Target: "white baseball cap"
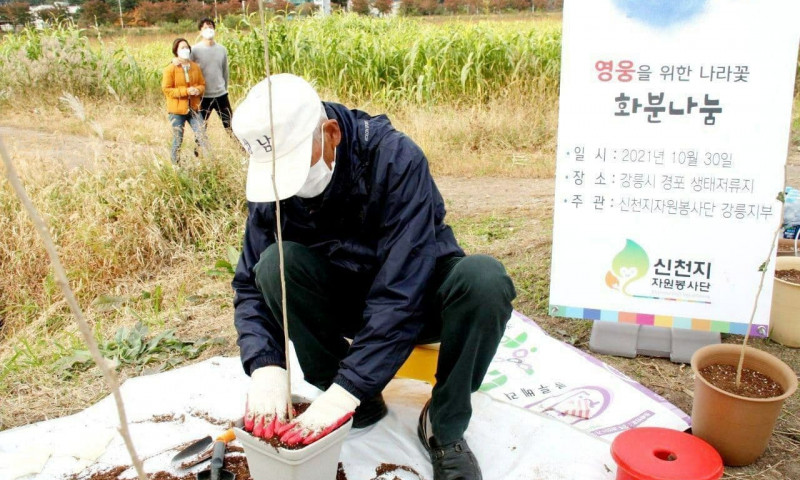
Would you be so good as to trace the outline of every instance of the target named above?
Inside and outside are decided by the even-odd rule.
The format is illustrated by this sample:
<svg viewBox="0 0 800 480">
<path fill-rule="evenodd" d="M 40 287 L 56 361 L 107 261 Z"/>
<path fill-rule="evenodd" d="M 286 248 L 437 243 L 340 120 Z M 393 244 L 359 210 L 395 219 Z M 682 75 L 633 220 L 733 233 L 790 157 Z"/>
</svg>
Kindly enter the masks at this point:
<svg viewBox="0 0 800 480">
<path fill-rule="evenodd" d="M 276 200 L 272 182 L 274 150 L 277 192 L 279 201 L 295 195 L 305 183 L 310 169 L 314 132 L 320 121 L 321 101 L 316 91 L 308 82 L 297 76 L 286 73 L 273 75 L 252 87 L 245 98 L 232 115 L 232 130 L 250 156 L 246 185 L 246 199 L 252 202 L 272 202 Z M 272 104 L 273 132 L 270 128 L 270 98 L 268 81 L 272 84 Z"/>
</svg>

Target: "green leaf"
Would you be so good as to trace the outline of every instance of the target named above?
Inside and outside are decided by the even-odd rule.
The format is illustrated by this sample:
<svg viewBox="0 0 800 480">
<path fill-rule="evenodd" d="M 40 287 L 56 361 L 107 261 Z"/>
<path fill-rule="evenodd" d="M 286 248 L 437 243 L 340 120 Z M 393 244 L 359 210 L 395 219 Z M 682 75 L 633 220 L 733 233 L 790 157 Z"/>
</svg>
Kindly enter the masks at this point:
<svg viewBox="0 0 800 480">
<path fill-rule="evenodd" d="M 148 350 L 154 351 L 158 349 L 159 345 L 163 342 L 167 342 L 169 340 L 174 339 L 174 330 L 170 329 L 159 334 L 151 339 L 148 344 Z"/>
<path fill-rule="evenodd" d="M 161 312 L 162 301 L 163 299 L 163 289 L 161 285 L 157 285 L 154 290 L 153 295 L 153 309 L 156 313 Z"/>
<path fill-rule="evenodd" d="M 119 296 L 105 295 L 101 295 L 95 299 L 92 303 L 99 311 L 105 311 L 112 310 L 119 306 L 127 301 L 126 297 Z"/>
<path fill-rule="evenodd" d="M 239 260 L 240 254 L 240 252 L 235 248 L 231 246 L 227 246 L 227 257 L 230 265 L 237 265 Z"/>
<path fill-rule="evenodd" d="M 215 264 L 215 268 L 218 269 L 228 269 L 230 270 L 232 268 L 230 263 L 228 261 L 224 260 L 218 260 Z"/>
<path fill-rule="evenodd" d="M 88 350 L 75 350 L 72 355 L 60 359 L 56 364 L 56 370 L 63 372 L 70 371 L 79 367 L 84 368 L 94 363 L 91 355 Z"/>
<path fill-rule="evenodd" d="M 186 301 L 193 304 L 197 304 L 205 300 L 208 297 L 205 295 L 188 295 L 190 296 L 186 297 Z"/>
<path fill-rule="evenodd" d="M 149 329 L 143 322 L 139 322 L 131 328 L 121 327 L 115 333 L 112 339 L 98 342 L 102 354 L 107 358 L 116 362 L 117 366 L 132 366 L 137 368 L 140 372 L 154 369 L 149 365 L 158 364 L 157 370 L 172 368 L 188 360 L 196 358 L 208 347 L 215 344 L 224 344 L 226 339 L 219 337 L 211 339 L 204 337 L 194 340 L 184 341 L 177 337 L 174 329 L 165 330 L 151 337 L 149 335 Z M 82 350 L 70 351 L 66 348 L 62 348 L 63 353 L 70 353 L 58 361 L 55 366 L 55 370 L 60 373 L 62 377 L 68 379 L 73 377 L 76 372 L 83 370 L 94 364 L 88 351 Z"/>
</svg>

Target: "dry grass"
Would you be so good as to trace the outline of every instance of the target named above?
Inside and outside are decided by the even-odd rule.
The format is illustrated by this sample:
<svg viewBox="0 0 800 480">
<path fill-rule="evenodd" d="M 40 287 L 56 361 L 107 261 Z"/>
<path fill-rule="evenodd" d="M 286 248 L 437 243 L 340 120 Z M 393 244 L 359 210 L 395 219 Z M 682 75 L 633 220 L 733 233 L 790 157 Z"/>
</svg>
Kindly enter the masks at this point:
<svg viewBox="0 0 800 480">
<path fill-rule="evenodd" d="M 435 175 L 474 176 L 500 176 L 520 178 L 548 178 L 554 174 L 555 136 L 558 112 L 557 103 L 546 96 L 517 95 L 494 100 L 483 106 L 411 106 L 387 112 L 395 126 L 415 140 L 425 151 Z M 97 129 L 102 130 L 104 139 L 109 140 L 108 151 L 120 145 L 137 150 L 144 146 L 150 155 L 164 155 L 171 143 L 171 135 L 164 107 L 160 104 L 137 105 L 120 102 L 83 100 L 84 115 L 96 128 L 76 116 L 67 104 L 41 104 L 29 109 L 8 111 L 2 121 L 2 125 L 26 130 L 39 129 L 51 134 L 94 136 Z M 225 149 L 225 154 L 236 155 L 235 144 L 223 132 L 215 114 L 209 127 L 210 142 Z M 365 102 L 359 105 L 348 105 L 375 114 L 386 112 L 381 107 Z M 193 138 L 188 128 L 183 144 L 186 151 Z M 323 93 L 323 98 L 335 101 L 335 97 Z"/>
<path fill-rule="evenodd" d="M 232 322 L 232 293 L 229 280 L 210 277 L 206 273 L 208 262 L 201 258 L 188 256 L 174 261 L 172 266 L 156 272 L 151 279 L 121 278 L 109 294 L 125 300 L 112 308 L 89 304 L 84 307 L 87 318 L 94 324 L 97 338 L 111 338 L 120 326 L 130 327 L 141 320 L 155 332 L 174 328 L 178 337 L 184 339 L 215 338 L 221 341 L 205 350 L 200 359 L 216 355 L 237 356 L 238 352 L 235 342 L 236 337 Z M 0 430 L 75 413 L 92 404 L 110 393 L 95 368 L 68 379 L 46 362 L 39 364 L 22 353 L 16 370 L 8 373 L 0 397 L 3 407 L 0 411 Z M 77 332 L 64 306 L 57 301 L 52 310 L 34 318 L 28 323 L 8 332 L 0 350 L 0 358 L 6 366 L 10 355 L 20 350 L 19 339 L 28 339 L 31 351 L 56 361 L 48 354 L 57 343 L 69 353 L 82 347 Z M 157 287 L 163 291 L 162 309 L 154 309 L 151 303 L 141 299 L 142 293 L 154 291 Z M 140 373 L 136 369 L 129 368 L 120 370 L 120 381 Z M 64 317 L 56 330 L 51 326 L 53 316 Z M 146 367 L 154 371 L 160 366 L 155 364 Z"/>
<path fill-rule="evenodd" d="M 549 178 L 554 174 L 555 140 L 558 107 L 554 101 L 534 96 L 525 97 L 521 95 L 495 100 L 484 106 L 461 107 L 445 106 L 427 108 L 415 107 L 405 109 L 396 116 L 395 124 L 418 142 L 428 156 L 434 175 L 463 176 L 499 176 L 523 178 Z"/>
<path fill-rule="evenodd" d="M 231 143 L 223 133 L 215 134 L 216 155 L 176 171 L 169 162 L 165 144 L 143 145 L 128 140 L 123 122 L 69 99 L 62 106 L 68 113 L 49 106 L 29 117 L 28 124 L 47 118 L 63 132 L 41 134 L 31 130 L 11 130 L 10 151 L 31 198 L 46 218 L 76 294 L 99 338 L 111 338 L 118 328 L 141 322 L 159 332 L 174 324 L 188 338 L 197 339 L 205 330 L 185 314 L 175 317 L 174 312 L 191 312 L 206 305 L 216 315 L 222 302 L 218 295 L 206 298 L 201 291 L 218 280 L 205 274 L 225 253 L 227 246 L 239 245 L 244 203 L 241 193 L 244 171 Z M 88 398 L 96 399 L 103 392 L 90 389 L 75 396 L 58 394 L 76 385 L 57 364 L 83 348 L 32 226 L 6 183 L 0 184 L 0 228 L 7 233 L 0 244 L 0 261 L 4 273 L 0 278 L 0 310 L 3 326 L 0 339 L 0 396 L 4 397 L 0 418 L 1 428 L 20 424 L 30 418 L 49 418 Z M 97 300 L 110 297 L 120 299 L 111 310 Z M 142 119 L 141 127 L 161 123 Z M 97 139 L 96 132 L 102 127 L 105 140 Z M 31 408 L 40 401 L 43 409 Z"/>
</svg>

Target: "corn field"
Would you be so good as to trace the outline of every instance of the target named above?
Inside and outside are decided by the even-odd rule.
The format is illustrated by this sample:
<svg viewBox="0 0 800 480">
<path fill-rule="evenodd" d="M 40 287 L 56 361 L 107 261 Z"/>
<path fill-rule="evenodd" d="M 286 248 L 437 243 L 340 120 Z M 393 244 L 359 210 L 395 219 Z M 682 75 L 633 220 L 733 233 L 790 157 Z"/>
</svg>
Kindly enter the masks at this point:
<svg viewBox="0 0 800 480">
<path fill-rule="evenodd" d="M 557 95 L 560 57 L 560 24 L 556 22 L 452 23 L 433 25 L 406 18 L 374 19 L 350 15 L 338 15 L 325 18 L 288 19 L 274 16 L 266 25 L 270 48 L 271 72 L 292 72 L 314 82 L 320 90 L 333 94 L 342 101 L 369 101 L 387 105 L 403 103 L 429 104 L 450 102 L 461 103 L 479 103 L 490 98 L 533 89 Z M 0 82 L 13 95 L 54 85 L 78 96 L 100 97 L 110 95 L 132 100 L 160 96 L 159 87 L 162 69 L 172 57 L 169 44 L 153 43 L 134 50 L 104 43 L 92 46 L 87 36 L 92 33 L 69 27 L 42 31 L 28 30 L 4 37 L 0 45 Z M 237 30 L 218 26 L 218 41 L 228 48 L 231 73 L 231 95 L 237 99 L 251 86 L 264 78 L 264 44 L 258 17 L 252 16 L 243 20 Z"/>
</svg>

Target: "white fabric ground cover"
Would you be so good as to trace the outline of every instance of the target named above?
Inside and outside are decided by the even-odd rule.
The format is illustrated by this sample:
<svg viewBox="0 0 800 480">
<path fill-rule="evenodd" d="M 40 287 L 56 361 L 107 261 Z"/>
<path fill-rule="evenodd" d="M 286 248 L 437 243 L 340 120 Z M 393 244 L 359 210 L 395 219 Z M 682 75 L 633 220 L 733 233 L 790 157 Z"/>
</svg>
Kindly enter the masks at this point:
<svg viewBox="0 0 800 480">
<path fill-rule="evenodd" d="M 483 468 L 485 480 L 521 480 L 614 479 L 616 468 L 610 454 L 610 442 L 619 432 L 638 426 L 657 426 L 681 430 L 688 428 L 688 417 L 668 402 L 599 361 L 546 335 L 536 324 L 515 312 L 480 393 L 473 394 L 474 417 L 465 436 Z M 216 357 L 197 364 L 154 375 L 130 379 L 121 387 L 135 445 L 148 473 L 164 471 L 180 476 L 209 467 L 207 463 L 185 472 L 171 469 L 170 460 L 178 447 L 207 435 L 216 436 L 242 415 L 249 379 L 243 372 L 238 358 Z M 62 479 L 76 473 L 84 475 L 131 463 L 122 439 L 116 431 L 118 420 L 113 399 L 109 397 L 74 415 L 0 432 L 0 479 Z M 339 456 L 349 480 L 411 480 L 418 476 L 400 469 L 376 478 L 375 469 L 383 463 L 411 466 L 423 479 L 432 480 L 432 470 L 427 455 L 416 436 L 417 418 L 432 388 L 427 383 L 406 379 L 394 379 L 383 392 L 391 413 L 372 428 L 351 431 Z M 321 393 L 295 375 L 293 392 L 312 398 Z M 133 478 L 136 472 L 129 468 L 122 476 Z M 295 357 L 292 361 L 294 372 L 301 372 Z"/>
</svg>

